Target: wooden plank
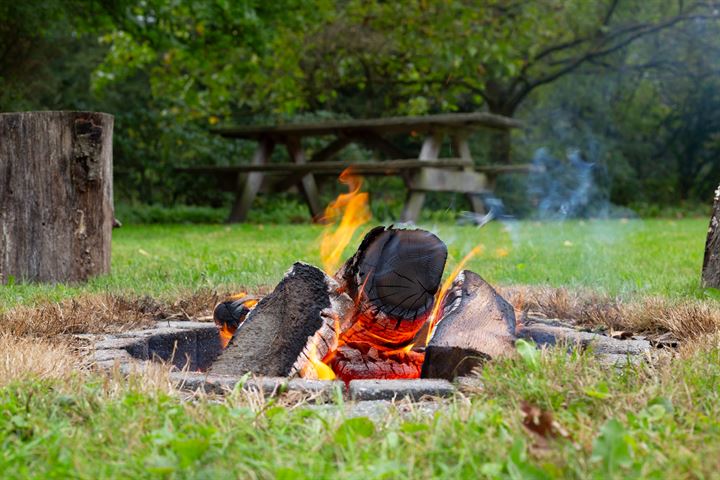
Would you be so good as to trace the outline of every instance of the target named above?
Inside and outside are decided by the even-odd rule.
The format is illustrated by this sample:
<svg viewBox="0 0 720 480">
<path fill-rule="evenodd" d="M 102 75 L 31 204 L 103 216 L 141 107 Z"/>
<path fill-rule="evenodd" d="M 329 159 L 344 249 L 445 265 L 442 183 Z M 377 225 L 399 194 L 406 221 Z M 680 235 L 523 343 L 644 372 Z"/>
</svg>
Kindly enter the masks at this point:
<svg viewBox="0 0 720 480">
<path fill-rule="evenodd" d="M 323 211 L 320 201 L 316 183 L 312 173 L 307 173 L 301 177 L 298 187 L 303 195 L 310 211 L 313 221 L 319 221 L 322 215 Z M 289 154 L 295 165 L 304 165 L 306 162 L 303 150 L 300 141 L 296 139 L 291 139 L 286 145 Z"/>
<path fill-rule="evenodd" d="M 456 155 L 463 159 L 473 163 L 472 155 L 467 138 L 467 132 L 459 132 L 452 136 L 451 139 L 453 149 Z M 484 203 L 480 195 L 475 192 L 465 192 L 472 211 L 477 214 L 486 214 L 486 209 Z M 474 173 L 472 167 L 466 167 L 464 170 L 470 174 Z"/>
<path fill-rule="evenodd" d="M 407 199 L 401 215 L 401 221 L 406 222 L 416 222 L 419 218 L 421 210 L 425 200 L 425 195 L 424 191 L 419 191 L 415 190 L 410 187 Z M 442 144 L 443 136 L 442 132 L 435 131 L 425 139 L 418 158 L 420 161 L 437 160 L 439 155 Z"/>
<path fill-rule="evenodd" d="M 433 131 L 463 129 L 472 130 L 484 128 L 502 130 L 522 127 L 521 123 L 511 118 L 484 112 L 476 112 L 406 117 L 393 117 L 374 119 L 362 119 L 300 124 L 253 126 L 229 126 L 210 129 L 212 133 L 232 138 L 258 139 L 266 136 L 280 141 L 292 136 L 314 136 L 350 134 L 354 132 L 371 131 L 383 135 L 415 132 L 419 134 L 429 134 Z"/>
<path fill-rule="evenodd" d="M 419 173 L 410 180 L 409 189 L 420 192 L 436 191 L 437 192 L 454 192 L 472 194 L 478 194 L 487 191 L 488 181 L 486 175 L 472 171 L 453 171 L 435 168 L 423 168 Z"/>
<path fill-rule="evenodd" d="M 250 172 L 245 178 L 238 176 L 238 186 L 236 198 L 232 208 L 228 219 L 228 223 L 235 223 L 245 221 L 248 213 L 257 194 L 261 186 L 264 174 L 260 171 Z M 263 165 L 267 163 L 274 148 L 274 142 L 268 139 L 261 139 L 259 143 L 252 160 L 253 165 Z"/>
<path fill-rule="evenodd" d="M 421 161 L 416 159 L 363 162 L 335 161 L 331 162 L 298 164 L 288 163 L 277 163 L 262 165 L 212 166 L 206 166 L 178 168 L 178 171 L 189 173 L 215 173 L 224 174 L 245 173 L 257 171 L 261 171 L 271 175 L 276 174 L 282 175 L 304 173 L 321 173 L 338 174 L 351 166 L 357 174 L 393 174 L 429 166 L 440 168 L 460 169 L 469 165 L 466 160 L 452 158 L 432 161 Z"/>
</svg>

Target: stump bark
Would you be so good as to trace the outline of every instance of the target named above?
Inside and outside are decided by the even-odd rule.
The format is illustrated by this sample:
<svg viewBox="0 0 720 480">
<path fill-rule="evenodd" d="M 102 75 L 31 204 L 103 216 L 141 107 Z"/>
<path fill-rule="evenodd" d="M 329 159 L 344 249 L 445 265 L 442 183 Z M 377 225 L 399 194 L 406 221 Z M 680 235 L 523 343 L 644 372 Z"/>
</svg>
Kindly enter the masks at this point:
<svg viewBox="0 0 720 480">
<path fill-rule="evenodd" d="M 113 117 L 107 114 L 90 112 L 25 112 L 0 114 L 0 284 L 12 281 L 67 282 L 82 281 L 94 275 L 108 273 L 110 269 L 110 246 L 113 221 L 112 188 L 112 145 Z"/>
<path fill-rule="evenodd" d="M 720 288 L 720 185 L 715 193 L 712 213 L 708 230 L 705 248 L 702 275 L 702 280 L 703 286 L 707 287 Z"/>
</svg>

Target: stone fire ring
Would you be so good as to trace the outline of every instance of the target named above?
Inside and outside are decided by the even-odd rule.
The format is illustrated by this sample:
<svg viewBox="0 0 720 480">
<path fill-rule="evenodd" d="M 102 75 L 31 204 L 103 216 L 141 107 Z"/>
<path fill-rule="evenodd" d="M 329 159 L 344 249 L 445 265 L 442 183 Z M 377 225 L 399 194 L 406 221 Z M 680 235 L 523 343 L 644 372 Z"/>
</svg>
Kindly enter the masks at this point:
<svg viewBox="0 0 720 480">
<path fill-rule="evenodd" d="M 242 388 L 247 391 L 256 391 L 271 396 L 293 391 L 308 395 L 318 403 L 329 402 L 340 397 L 357 401 L 390 400 L 408 398 L 414 402 L 429 397 L 449 397 L 468 388 L 478 389 L 480 380 L 472 377 L 460 377 L 453 383 L 437 379 L 385 380 L 353 380 L 346 389 L 344 382 L 272 377 L 246 378 L 204 373 L 220 353 L 221 347 L 217 327 L 212 322 L 182 321 L 161 321 L 153 328 L 108 335 L 81 335 L 82 339 L 91 340 L 94 348 L 90 361 L 99 369 L 108 370 L 118 367 L 123 374 L 140 370 L 149 362 L 156 361 L 172 364 L 175 368 L 169 375 L 178 389 L 189 391 L 204 391 L 208 393 L 223 394 L 233 390 L 243 380 Z M 570 325 L 559 321 L 530 318 L 519 330 L 518 337 L 534 341 L 538 346 L 566 345 L 570 348 L 583 350 L 589 347 L 602 364 L 619 366 L 639 363 L 651 353 L 653 346 L 645 339 L 620 340 L 601 334 L 576 330 Z"/>
</svg>

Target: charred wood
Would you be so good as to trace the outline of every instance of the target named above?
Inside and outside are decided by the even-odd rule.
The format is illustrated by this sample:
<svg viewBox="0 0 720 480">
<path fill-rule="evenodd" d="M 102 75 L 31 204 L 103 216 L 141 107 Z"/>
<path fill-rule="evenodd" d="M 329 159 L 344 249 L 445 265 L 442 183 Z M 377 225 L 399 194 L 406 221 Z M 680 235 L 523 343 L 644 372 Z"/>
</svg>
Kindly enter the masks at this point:
<svg viewBox="0 0 720 480">
<path fill-rule="evenodd" d="M 348 296 L 337 293 L 338 284 L 319 269 L 310 265 L 296 262 L 273 292 L 262 299 L 247 316 L 246 320 L 240 325 L 230 343 L 210 369 L 210 373 L 241 375 L 248 372 L 265 376 L 292 376 L 305 370 L 311 362 L 311 357 L 323 358 L 337 342 L 338 329 L 343 327 L 343 318 L 352 303 Z M 308 377 L 313 378 L 312 373 L 308 371 Z"/>
<path fill-rule="evenodd" d="M 444 301 L 443 314 L 427 346 L 422 371 L 422 378 L 439 378 L 452 379 L 457 376 L 464 375 L 488 359 L 509 355 L 514 351 L 515 329 L 514 308 L 478 275 L 466 269 L 458 275 Z"/>
</svg>

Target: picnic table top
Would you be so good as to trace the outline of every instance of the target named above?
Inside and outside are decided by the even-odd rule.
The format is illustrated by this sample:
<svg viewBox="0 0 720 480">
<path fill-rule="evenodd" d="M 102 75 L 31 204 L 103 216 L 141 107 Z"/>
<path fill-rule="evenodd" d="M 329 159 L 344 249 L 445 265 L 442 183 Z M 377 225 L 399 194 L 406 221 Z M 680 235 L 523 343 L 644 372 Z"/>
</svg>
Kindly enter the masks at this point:
<svg viewBox="0 0 720 480">
<path fill-rule="evenodd" d="M 257 126 L 231 126 L 212 128 L 211 132 L 230 138 L 251 139 L 301 137 L 331 135 L 360 135 L 367 132 L 379 134 L 394 134 L 415 132 L 422 133 L 445 129 L 454 130 L 487 128 L 504 130 L 521 127 L 521 123 L 508 117 L 482 112 L 473 113 L 458 113 L 403 117 L 392 117 L 369 119 L 343 120 L 311 123 L 299 123 Z"/>
</svg>

